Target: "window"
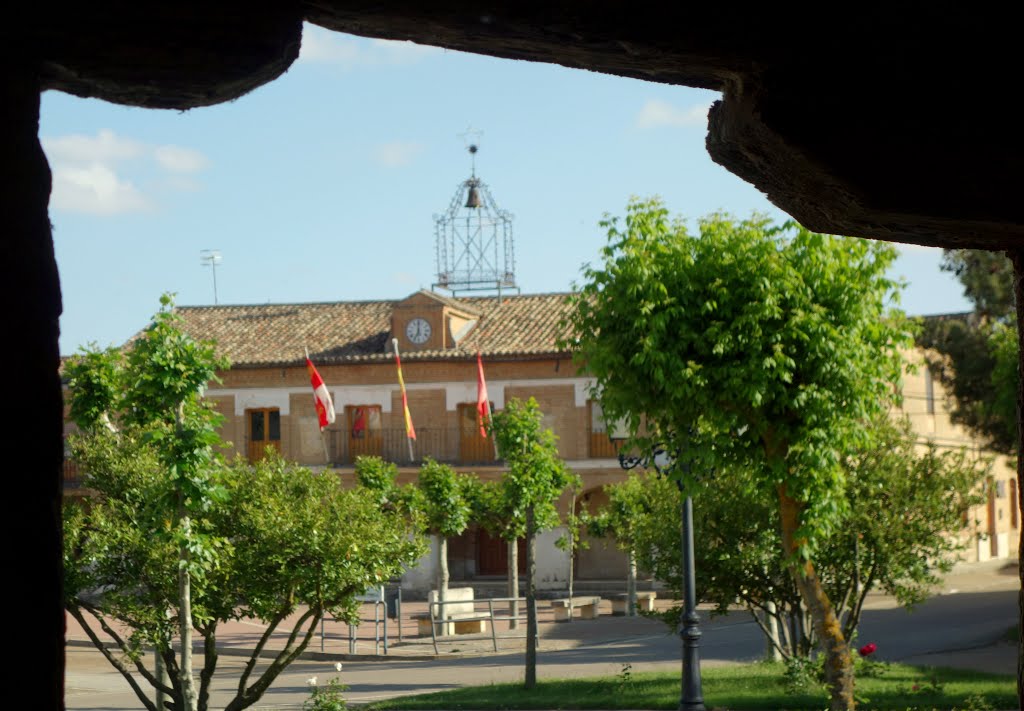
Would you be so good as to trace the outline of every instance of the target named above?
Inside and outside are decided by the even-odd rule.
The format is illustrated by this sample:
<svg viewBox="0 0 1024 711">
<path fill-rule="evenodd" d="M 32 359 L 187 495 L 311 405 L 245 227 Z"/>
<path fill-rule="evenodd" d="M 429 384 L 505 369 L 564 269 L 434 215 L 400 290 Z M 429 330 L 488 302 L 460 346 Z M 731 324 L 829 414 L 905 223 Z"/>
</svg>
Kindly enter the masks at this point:
<svg viewBox="0 0 1024 711">
<path fill-rule="evenodd" d="M 616 457 L 617 455 L 614 445 L 608 435 L 607 427 L 600 404 L 592 399 L 589 403 L 589 457 L 596 458 Z"/>
<path fill-rule="evenodd" d="M 250 462 L 255 462 L 264 458 L 267 450 L 280 451 L 281 430 L 279 409 L 265 409 L 252 409 L 246 411 L 248 427 L 248 458 Z"/>
<path fill-rule="evenodd" d="M 358 456 L 381 456 L 383 449 L 383 440 L 381 406 L 377 405 L 355 405 L 346 407 L 346 427 L 348 434 L 348 446 L 350 458 L 353 463 Z"/>
<path fill-rule="evenodd" d="M 462 403 L 457 406 L 458 412 L 460 452 L 460 461 L 465 463 L 472 462 L 490 462 L 496 460 L 495 446 L 491 438 L 481 435 L 479 416 L 476 402 L 472 403 Z"/>
</svg>

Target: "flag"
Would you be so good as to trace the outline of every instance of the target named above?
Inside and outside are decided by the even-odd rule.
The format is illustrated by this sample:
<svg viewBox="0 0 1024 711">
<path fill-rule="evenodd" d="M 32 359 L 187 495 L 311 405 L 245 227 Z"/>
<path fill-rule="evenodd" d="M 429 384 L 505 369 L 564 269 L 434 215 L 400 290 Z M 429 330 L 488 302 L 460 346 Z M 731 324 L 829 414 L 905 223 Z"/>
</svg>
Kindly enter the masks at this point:
<svg viewBox="0 0 1024 711">
<path fill-rule="evenodd" d="M 366 416 L 365 418 L 364 408 L 356 407 L 353 413 L 353 419 L 352 434 L 353 438 L 362 438 L 365 436 L 366 424 Z"/>
<path fill-rule="evenodd" d="M 306 360 L 307 369 L 310 375 L 311 383 L 314 393 L 315 405 L 321 432 L 330 424 L 335 422 L 335 413 L 331 397 L 320 375 L 312 362 L 307 355 Z"/>
<path fill-rule="evenodd" d="M 401 390 L 403 407 L 407 436 L 410 440 L 415 440 L 416 436 L 408 406 L 406 390 L 402 374 L 400 358 L 398 350 L 398 344 L 397 339 L 393 339 L 394 349 L 398 378 Z"/>
<path fill-rule="evenodd" d="M 478 382 L 477 407 L 478 419 L 481 436 L 487 438 L 486 425 L 490 417 L 490 406 L 480 352 L 478 351 L 477 361 L 478 369 Z"/>
</svg>

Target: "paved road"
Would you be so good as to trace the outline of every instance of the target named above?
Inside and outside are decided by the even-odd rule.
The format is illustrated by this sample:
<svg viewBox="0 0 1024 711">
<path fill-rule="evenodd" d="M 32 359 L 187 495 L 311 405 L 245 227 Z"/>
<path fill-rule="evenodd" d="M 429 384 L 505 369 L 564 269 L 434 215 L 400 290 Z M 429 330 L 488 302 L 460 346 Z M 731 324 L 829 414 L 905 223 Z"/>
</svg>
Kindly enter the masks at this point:
<svg viewBox="0 0 1024 711">
<path fill-rule="evenodd" d="M 910 613 L 894 606 L 892 601 L 880 596 L 871 599 L 862 619 L 860 641 L 877 643 L 879 659 L 917 664 L 969 667 L 1014 674 L 1016 669 L 1016 646 L 992 642 L 1017 619 L 1017 569 L 993 563 L 962 568 L 948 579 L 943 592 Z M 471 685 L 521 680 L 523 667 L 522 640 L 502 639 L 499 654 L 491 651 L 490 640 L 458 642 L 441 646 L 436 658 L 428 641 L 410 638 L 411 626 L 405 634 L 405 644 L 391 644 L 388 658 L 346 655 L 347 645 L 329 636 L 321 659 L 302 658 L 280 676 L 255 709 L 299 709 L 308 695 L 307 679 L 316 676 L 320 684 L 337 675 L 350 687 L 345 697 L 356 702 Z M 604 616 L 594 620 L 553 623 L 542 611 L 538 675 L 543 679 L 618 674 L 627 663 L 635 670 L 677 670 L 680 666 L 680 641 L 657 622 L 645 619 Z M 102 711 L 140 708 L 127 684 L 93 648 L 71 644 L 68 648 L 66 699 L 69 711 Z M 714 619 L 703 618 L 701 654 L 704 667 L 754 660 L 763 654 L 764 642 L 758 627 L 742 612 Z M 244 658 L 223 656 L 212 700 L 226 700 L 232 693 L 228 680 L 237 679 Z M 247 643 L 260 631 L 257 626 L 235 626 L 233 636 Z M 373 651 L 372 625 L 368 625 L 356 649 L 360 652 Z M 333 666 L 340 659 L 344 665 L 340 676 Z M 77 634 L 69 629 L 69 639 L 74 640 Z M 319 641 L 310 648 L 319 652 Z"/>
</svg>

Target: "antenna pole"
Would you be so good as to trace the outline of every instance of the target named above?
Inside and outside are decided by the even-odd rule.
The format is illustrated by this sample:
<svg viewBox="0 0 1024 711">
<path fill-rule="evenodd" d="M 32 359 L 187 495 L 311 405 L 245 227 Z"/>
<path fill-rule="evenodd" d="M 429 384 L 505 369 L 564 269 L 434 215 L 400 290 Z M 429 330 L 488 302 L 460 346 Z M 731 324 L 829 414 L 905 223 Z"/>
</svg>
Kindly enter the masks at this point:
<svg viewBox="0 0 1024 711">
<path fill-rule="evenodd" d="M 201 250 L 201 262 L 203 266 L 210 266 L 212 271 L 214 296 L 214 304 L 217 305 L 218 301 L 216 275 L 216 266 L 221 260 L 221 256 L 219 250 L 211 249 Z"/>
</svg>

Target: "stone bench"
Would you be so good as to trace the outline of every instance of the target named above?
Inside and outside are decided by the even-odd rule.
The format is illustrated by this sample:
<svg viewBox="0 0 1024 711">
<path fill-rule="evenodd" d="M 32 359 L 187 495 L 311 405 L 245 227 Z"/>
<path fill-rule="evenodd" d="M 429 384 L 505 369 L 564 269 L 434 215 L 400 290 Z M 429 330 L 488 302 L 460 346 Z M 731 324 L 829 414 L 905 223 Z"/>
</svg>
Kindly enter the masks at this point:
<svg viewBox="0 0 1024 711">
<path fill-rule="evenodd" d="M 444 604 L 438 604 L 438 590 L 431 590 L 428 595 L 428 612 L 413 615 L 412 619 L 416 620 L 418 635 L 425 636 L 432 634 L 432 624 L 437 634 L 470 634 L 487 632 L 487 622 L 490 618 L 489 614 L 478 611 L 475 606 L 473 587 L 464 588 L 448 588 Z"/>
<path fill-rule="evenodd" d="M 636 591 L 636 611 L 654 612 L 654 602 L 656 595 L 656 591 Z M 621 616 L 627 614 L 628 598 L 628 593 L 622 593 L 611 598 L 612 611 L 612 615 Z"/>
<path fill-rule="evenodd" d="M 579 610 L 580 619 L 596 619 L 599 615 L 598 608 L 601 602 L 601 597 L 592 596 L 574 596 L 571 600 L 571 607 L 569 598 L 551 600 L 551 606 L 553 610 L 555 621 L 568 621 L 573 615 L 573 609 Z"/>
</svg>

